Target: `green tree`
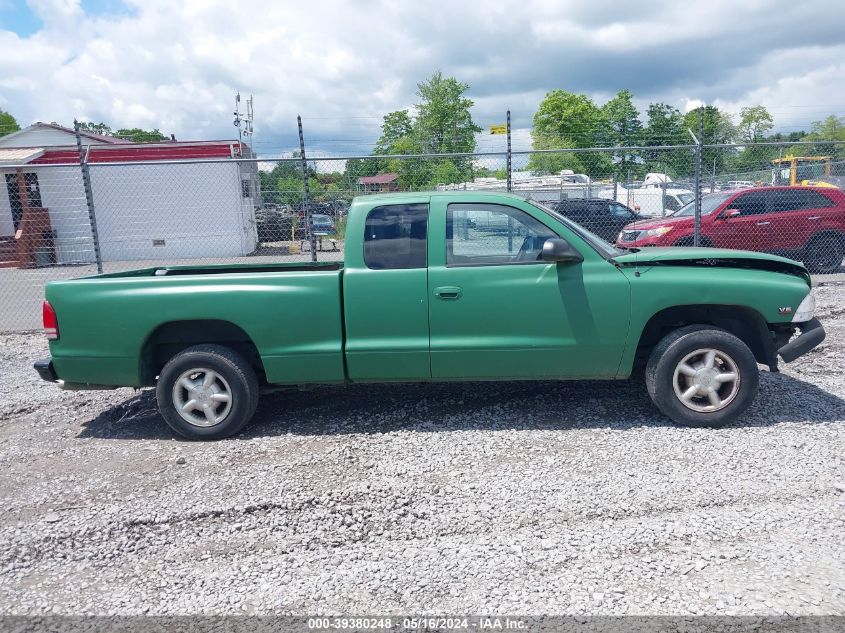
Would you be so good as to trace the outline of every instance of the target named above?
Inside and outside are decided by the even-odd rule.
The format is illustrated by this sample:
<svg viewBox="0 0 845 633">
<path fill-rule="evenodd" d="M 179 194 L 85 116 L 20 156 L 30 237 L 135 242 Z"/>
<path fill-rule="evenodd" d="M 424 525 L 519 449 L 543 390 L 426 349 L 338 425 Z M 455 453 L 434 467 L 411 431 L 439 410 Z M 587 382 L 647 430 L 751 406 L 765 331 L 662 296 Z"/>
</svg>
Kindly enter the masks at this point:
<svg viewBox="0 0 845 633">
<path fill-rule="evenodd" d="M 845 117 L 838 117 L 831 115 L 824 120 L 813 122 L 810 133 L 807 136 L 808 139 L 817 140 L 845 140 Z"/>
<path fill-rule="evenodd" d="M 387 160 L 384 165 L 384 172 L 399 174 L 399 187 L 404 190 L 418 190 L 432 186 L 433 171 L 436 161 L 430 159 L 416 158 L 395 158 Z M 406 136 L 399 139 L 394 143 L 392 153 L 409 155 L 422 153 L 415 137 Z"/>
<path fill-rule="evenodd" d="M 117 130 L 115 136 L 137 143 L 158 142 L 167 140 L 167 137 L 157 128 L 151 131 L 144 130 L 140 128 L 122 128 Z"/>
<path fill-rule="evenodd" d="M 381 169 L 381 160 L 376 158 L 367 158 L 365 159 L 351 159 L 346 161 L 345 168 L 341 178 L 338 184 L 341 189 L 352 192 L 356 191 L 359 177 L 377 175 Z"/>
<path fill-rule="evenodd" d="M 647 120 L 643 133 L 643 145 L 656 147 L 670 145 L 689 145 L 692 141 L 688 133 L 684 117 L 677 108 L 665 103 L 658 102 L 649 104 L 646 115 Z M 692 149 L 655 149 L 643 151 L 644 167 L 646 171 L 655 171 L 668 174 L 672 177 L 684 176 L 693 172 L 694 168 Z"/>
<path fill-rule="evenodd" d="M 771 169 L 771 159 L 778 157 L 778 147 L 763 145 L 750 145 L 743 148 L 726 162 L 726 168 L 731 172 L 735 179 L 750 180 L 767 180 L 766 175 Z M 736 127 L 736 139 L 749 144 L 766 140 L 766 133 L 773 128 L 773 120 L 770 114 L 763 105 L 742 107 L 739 117 L 739 122 Z"/>
<path fill-rule="evenodd" d="M 695 134 L 703 145 L 733 143 L 737 137 L 737 131 L 729 114 L 721 111 L 716 106 L 702 106 L 692 110 L 685 115 L 684 122 Z M 722 174 L 736 153 L 735 149 L 719 147 L 705 147 L 702 151 L 702 173 L 717 175 Z M 701 132 L 699 134 L 699 123 L 701 119 Z"/>
<path fill-rule="evenodd" d="M 643 138 L 643 126 L 637 109 L 633 103 L 633 95 L 629 90 L 623 89 L 601 107 L 601 111 L 605 126 L 601 132 L 609 146 L 622 146 L 641 145 Z"/>
<path fill-rule="evenodd" d="M 383 117 L 380 137 L 374 148 L 371 158 L 349 160 L 337 184 L 340 190 L 355 189 L 359 177 L 385 173 L 398 173 L 400 188 L 410 190 L 429 188 L 439 183 L 453 183 L 470 179 L 475 171 L 471 158 L 442 159 L 404 158 L 383 159 L 378 156 L 393 155 L 411 155 L 433 153 L 472 153 L 476 146 L 475 134 L 482 130 L 473 120 L 470 110 L 474 102 L 465 96 L 469 86 L 452 77 L 445 77 L 438 70 L 427 80 L 418 84 L 417 96 L 419 100 L 412 113 L 407 110 L 400 110 L 389 113 Z"/>
<path fill-rule="evenodd" d="M 8 112 L 0 109 L 0 137 L 20 130 L 20 126 L 14 116 Z"/>
<path fill-rule="evenodd" d="M 771 135 L 766 138 L 767 141 L 778 141 L 795 142 L 803 140 L 808 134 L 806 131 L 794 131 L 785 134 L 783 133 L 777 132 Z"/>
<path fill-rule="evenodd" d="M 684 117 L 684 124 L 696 134 L 704 144 L 721 143 L 730 143 L 736 140 L 737 131 L 729 114 L 720 110 L 714 106 L 701 106 L 688 112 Z M 702 120 L 702 133 L 699 135 L 699 120 L 700 116 Z"/>
<path fill-rule="evenodd" d="M 114 135 L 109 125 L 103 122 L 97 123 L 81 121 L 79 123 L 80 130 L 105 136 L 112 136 Z"/>
<path fill-rule="evenodd" d="M 288 204 L 297 208 L 302 202 L 304 190 L 302 172 L 302 167 L 298 150 L 291 155 L 294 160 L 281 160 L 276 162 L 272 170 L 268 171 L 259 170 L 259 177 L 263 201 L 272 204 Z M 309 164 L 307 168 L 309 177 L 309 189 L 312 194 L 322 192 L 324 188 L 313 165 Z"/>
<path fill-rule="evenodd" d="M 643 138 L 643 128 L 637 108 L 633 104 L 633 94 L 625 88 L 602 106 L 601 111 L 603 122 L 601 130 L 597 136 L 601 145 L 619 147 L 641 145 Z M 641 162 L 640 152 L 636 151 L 614 152 L 613 158 L 617 171 L 621 174 L 625 174 Z"/>
<path fill-rule="evenodd" d="M 532 140 L 534 149 L 555 149 L 561 147 L 585 148 L 595 146 L 598 133 L 604 121 L 601 111 L 588 96 L 557 89 L 548 93 L 543 100 L 533 118 L 532 129 Z"/>
<path fill-rule="evenodd" d="M 562 152 L 560 153 L 553 153 L 531 154 L 528 164 L 528 170 L 538 174 L 558 174 L 564 170 L 570 170 L 576 173 L 584 173 L 588 171 L 579 158 L 587 155 L 587 153 L 579 152 Z M 554 147 L 543 147 L 548 139 L 542 139 L 538 141 L 536 139 L 533 144 L 534 149 L 572 149 L 576 146 L 570 141 L 564 139 L 548 143 Z"/>
<path fill-rule="evenodd" d="M 410 137 L 413 133 L 414 123 L 407 110 L 400 110 L 389 113 L 383 117 L 382 130 L 381 136 L 373 152 L 375 154 L 389 154 L 393 153 L 393 148 L 396 142 L 405 137 Z"/>
<path fill-rule="evenodd" d="M 737 126 L 737 135 L 740 140 L 749 143 L 763 140 L 767 132 L 773 128 L 773 120 L 771 115 L 765 107 L 761 105 L 744 107 L 740 110 L 740 120 Z"/>
<path fill-rule="evenodd" d="M 532 127 L 532 147 L 537 150 L 552 149 L 572 149 L 593 147 L 599 144 L 606 122 L 603 111 L 587 96 L 557 89 L 548 93 L 541 103 L 533 118 Z M 556 173 L 563 169 L 569 169 L 595 177 L 604 177 L 612 171 L 613 165 L 609 155 L 595 152 L 584 153 L 532 154 L 528 164 L 528 169 L 540 173 Z"/>
<path fill-rule="evenodd" d="M 445 159 L 437 163 L 432 171 L 431 184 L 454 184 L 462 182 L 462 175 L 456 164 L 451 160 Z"/>
<path fill-rule="evenodd" d="M 465 96 L 469 86 L 452 77 L 444 77 L 441 72 L 436 72 L 427 80 L 418 84 L 417 96 L 420 102 L 415 105 L 415 117 L 406 110 L 391 112 L 383 117 L 382 132 L 373 152 L 374 158 L 347 162 L 344 179 L 352 187 L 360 176 L 394 172 L 399 174 L 399 186 L 404 189 L 417 190 L 430 187 L 441 182 L 460 182 L 472 177 L 473 168 L 471 159 L 458 158 L 450 160 L 413 158 L 401 159 L 378 159 L 378 155 L 406 155 L 432 153 L 470 153 L 476 148 L 475 134 L 482 129 L 473 122 L 470 110 L 474 102 Z"/>
<path fill-rule="evenodd" d="M 840 144 L 818 142 L 822 141 L 845 141 L 845 117 L 838 117 L 831 115 L 821 121 L 813 122 L 810 133 L 802 140 L 813 141 L 812 145 L 802 149 L 803 154 L 832 156 L 837 160 L 845 159 L 845 148 Z M 790 148 L 789 154 L 798 155 L 797 148 Z"/>
<path fill-rule="evenodd" d="M 775 145 L 755 145 L 745 147 L 724 163 L 727 173 L 720 174 L 725 179 L 747 180 L 754 181 L 769 181 L 771 176 L 772 160 L 779 157 L 783 150 Z"/>
<path fill-rule="evenodd" d="M 421 101 L 415 105 L 417 113 L 414 123 L 414 130 L 419 146 L 427 153 L 458 153 L 474 151 L 476 143 L 475 134 L 482 130 L 472 119 L 470 109 L 475 103 L 464 95 L 470 86 L 452 77 L 444 77 L 439 70 L 426 81 L 419 83 L 417 94 Z"/>
<path fill-rule="evenodd" d="M 649 104 L 647 111 L 647 122 L 643 134 L 643 144 L 651 146 L 689 144 L 691 140 L 688 134 L 683 116 L 678 109 L 668 104 L 659 102 Z"/>
<path fill-rule="evenodd" d="M 303 204 L 304 198 L 304 184 L 301 176 L 286 176 L 281 178 L 277 182 L 277 188 L 279 203 L 289 205 L 294 209 L 298 209 Z M 316 177 L 309 176 L 309 200 L 318 202 L 324 191 L 324 187 Z"/>
</svg>

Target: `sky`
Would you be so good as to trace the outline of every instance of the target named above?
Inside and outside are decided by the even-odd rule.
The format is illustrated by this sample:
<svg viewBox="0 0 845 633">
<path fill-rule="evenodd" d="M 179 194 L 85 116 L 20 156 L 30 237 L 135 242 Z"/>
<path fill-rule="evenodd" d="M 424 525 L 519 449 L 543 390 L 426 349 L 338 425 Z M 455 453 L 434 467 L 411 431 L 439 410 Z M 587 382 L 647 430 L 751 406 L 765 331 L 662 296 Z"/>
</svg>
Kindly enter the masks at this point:
<svg viewBox="0 0 845 633">
<path fill-rule="evenodd" d="M 531 119 L 544 95 L 555 88 L 585 93 L 601 104 L 622 88 L 631 90 L 641 111 L 654 101 L 668 102 L 684 112 L 705 102 L 737 114 L 742 106 L 764 104 L 774 117 L 776 131 L 800 130 L 829 115 L 845 116 L 845 2 L 809 0 L 572 1 L 564 0 L 386 2 L 375 0 L 301 2 L 252 0 L 248 3 L 195 0 L 0 0 L 0 108 L 11 112 L 22 126 L 41 121 L 72 125 L 73 119 L 107 122 L 113 127 L 157 128 L 182 140 L 237 138 L 232 115 L 236 90 L 255 97 L 254 146 L 259 155 L 277 156 L 298 146 L 296 116 L 302 115 L 309 155 L 367 154 L 378 139 L 381 119 L 387 112 L 414 106 L 417 83 L 439 70 L 469 84 L 475 121 L 484 128 L 504 122 L 507 109 L 512 110 L 515 149 L 529 149 Z M 478 150 L 495 151 L 503 148 L 503 137 L 481 134 Z"/>
</svg>

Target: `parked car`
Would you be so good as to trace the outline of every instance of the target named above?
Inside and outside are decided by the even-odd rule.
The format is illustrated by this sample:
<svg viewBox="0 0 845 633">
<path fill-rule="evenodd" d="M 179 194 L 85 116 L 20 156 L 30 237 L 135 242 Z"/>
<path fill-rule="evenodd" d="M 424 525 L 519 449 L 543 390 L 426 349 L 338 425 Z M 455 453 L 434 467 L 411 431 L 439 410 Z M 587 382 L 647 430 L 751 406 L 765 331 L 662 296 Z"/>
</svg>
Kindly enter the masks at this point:
<svg viewBox="0 0 845 633">
<path fill-rule="evenodd" d="M 746 189 L 755 187 L 754 182 L 750 181 L 735 180 L 733 181 L 729 181 L 725 184 L 727 189 Z"/>
<path fill-rule="evenodd" d="M 311 217 L 311 224 L 314 234 L 323 236 L 332 234 L 336 232 L 336 227 L 334 222 L 330 216 L 323 214 L 313 214 Z"/>
<path fill-rule="evenodd" d="M 804 262 L 812 272 L 829 273 L 839 270 L 845 256 L 845 193 L 837 187 L 767 187 L 715 193 L 702 196 L 701 209 L 701 246 L 732 248 L 781 254 Z M 636 222 L 625 227 L 618 236 L 616 244 L 622 247 L 667 246 L 689 246 L 693 244 L 695 204 L 692 202 L 670 217 Z"/>
<path fill-rule="evenodd" d="M 234 435 L 254 416 L 262 384 L 302 385 L 312 383 L 542 379 L 622 379 L 644 369 L 646 389 L 659 410 L 685 426 L 720 426 L 739 418 L 756 397 L 759 363 L 776 369 L 779 357 L 788 363 L 821 343 L 825 330 L 816 318 L 809 273 L 798 263 L 774 256 L 738 251 L 654 248 L 635 253 L 620 250 L 549 208 L 511 194 L 455 191 L 362 196 L 350 208 L 344 262 L 167 266 L 48 283 L 42 315 L 52 357 L 34 365 L 41 377 L 71 389 L 154 386 L 163 419 L 179 434 L 198 440 Z M 478 210 L 499 215 L 521 229 L 522 238 L 458 226 L 457 217 Z M 719 284 L 713 281 L 714 266 L 719 268 Z"/>
<path fill-rule="evenodd" d="M 634 210 L 642 216 L 654 217 L 670 215 L 694 199 L 694 194 L 689 190 L 677 187 L 677 183 L 673 183 L 671 187 L 664 188 L 660 186 L 652 185 L 645 187 L 627 189 L 618 184 L 616 188 L 616 201 Z M 598 196 L 613 200 L 613 188 L 598 194 Z"/>
<path fill-rule="evenodd" d="M 295 216 L 290 208 L 286 206 L 284 207 L 268 206 L 255 211 L 256 228 L 259 241 L 263 243 L 291 240 L 292 236 L 292 229 L 295 222 Z"/>
<path fill-rule="evenodd" d="M 609 242 L 613 243 L 622 228 L 631 222 L 640 220 L 645 218 L 622 204 L 611 200 L 596 198 L 590 199 L 570 199 L 562 200 L 555 205 L 554 209 L 562 215 L 570 219 Z"/>
</svg>

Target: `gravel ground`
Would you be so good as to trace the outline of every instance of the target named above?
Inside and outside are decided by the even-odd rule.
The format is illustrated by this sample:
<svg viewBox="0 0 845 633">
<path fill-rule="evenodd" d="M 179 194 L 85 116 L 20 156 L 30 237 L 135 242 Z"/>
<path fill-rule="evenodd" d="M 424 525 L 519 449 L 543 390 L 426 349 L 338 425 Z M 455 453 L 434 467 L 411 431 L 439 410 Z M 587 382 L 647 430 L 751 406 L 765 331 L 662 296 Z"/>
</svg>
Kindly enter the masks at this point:
<svg viewBox="0 0 845 633">
<path fill-rule="evenodd" d="M 529 383 L 323 387 L 264 396 L 255 421 L 237 438 L 212 444 L 176 440 L 156 412 L 150 391 L 64 392 L 38 381 L 30 363 L 47 352 L 40 335 L 0 335 L 0 614 L 520 613 L 573 614 L 845 614 L 845 381 L 841 365 L 845 348 L 845 284 L 819 288 L 819 312 L 829 333 L 826 344 L 778 374 L 763 373 L 759 398 L 743 423 L 720 430 L 678 429 L 655 412 L 641 383 Z"/>
</svg>

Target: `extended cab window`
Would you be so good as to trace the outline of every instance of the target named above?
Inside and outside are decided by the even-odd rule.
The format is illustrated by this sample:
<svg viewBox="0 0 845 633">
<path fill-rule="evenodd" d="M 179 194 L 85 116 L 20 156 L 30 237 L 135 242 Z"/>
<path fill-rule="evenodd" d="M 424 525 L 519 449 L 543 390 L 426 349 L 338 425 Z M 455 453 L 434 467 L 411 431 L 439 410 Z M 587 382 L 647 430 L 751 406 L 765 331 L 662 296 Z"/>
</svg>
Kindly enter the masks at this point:
<svg viewBox="0 0 845 633">
<path fill-rule="evenodd" d="M 428 204 L 399 204 L 376 207 L 369 212 L 365 222 L 364 261 L 369 269 L 409 269 L 426 267 L 426 251 Z"/>
<path fill-rule="evenodd" d="M 558 237 L 551 229 L 521 210 L 503 205 L 479 203 L 463 203 L 448 205 L 446 234 L 447 246 L 447 265 L 487 265 L 534 262 L 539 261 L 543 243 L 549 238 Z"/>
</svg>

